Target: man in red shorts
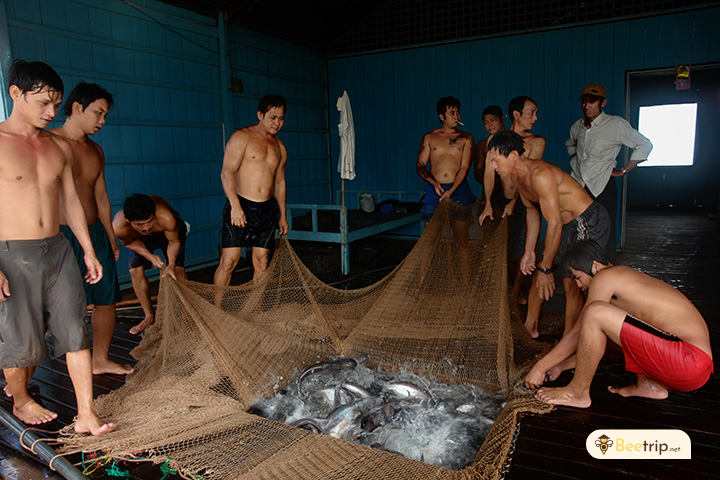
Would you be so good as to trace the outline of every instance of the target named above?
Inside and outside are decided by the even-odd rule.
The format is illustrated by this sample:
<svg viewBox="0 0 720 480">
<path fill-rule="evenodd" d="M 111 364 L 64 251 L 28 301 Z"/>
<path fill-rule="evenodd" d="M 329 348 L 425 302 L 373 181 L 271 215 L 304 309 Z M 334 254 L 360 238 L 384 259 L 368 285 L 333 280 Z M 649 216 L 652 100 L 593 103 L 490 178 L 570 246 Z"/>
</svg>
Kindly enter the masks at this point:
<svg viewBox="0 0 720 480">
<path fill-rule="evenodd" d="M 660 280 L 625 266 L 615 266 L 610 263 L 603 247 L 592 241 L 583 241 L 575 245 L 567 255 L 566 260 L 574 279 L 582 289 L 588 292 L 587 302 L 574 329 L 563 337 L 556 347 L 538 362 L 527 376 L 526 385 L 535 388 L 542 384 L 547 373 L 553 379 L 564 369 L 575 367 L 575 373 L 571 382 L 565 387 L 540 389 L 535 396 L 543 402 L 585 408 L 590 406 L 589 387 L 609 339 L 622 347 L 627 370 L 637 375 L 637 383 L 622 388 L 609 387 L 610 391 L 626 397 L 635 396 L 664 400 L 668 395 L 668 390 L 689 391 L 703 387 L 713 371 L 712 355 L 707 325 L 700 313 L 682 293 Z"/>
</svg>

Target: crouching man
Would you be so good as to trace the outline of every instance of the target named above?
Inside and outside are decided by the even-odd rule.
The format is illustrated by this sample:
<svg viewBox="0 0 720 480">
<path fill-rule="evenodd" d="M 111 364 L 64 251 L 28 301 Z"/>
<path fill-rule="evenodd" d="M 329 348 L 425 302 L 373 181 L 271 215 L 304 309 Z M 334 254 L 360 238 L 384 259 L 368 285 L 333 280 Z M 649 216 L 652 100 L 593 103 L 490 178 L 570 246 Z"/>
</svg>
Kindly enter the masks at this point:
<svg viewBox="0 0 720 480">
<path fill-rule="evenodd" d="M 605 350 L 608 339 L 622 347 L 627 370 L 637 375 L 637 383 L 622 388 L 608 387 L 611 392 L 627 397 L 636 396 L 657 399 L 667 398 L 668 390 L 685 391 L 696 390 L 705 384 L 714 370 L 708 329 L 702 315 L 685 296 L 673 287 L 657 279 L 626 266 L 614 266 L 608 259 L 604 247 L 593 241 L 583 241 L 573 246 L 566 258 L 570 271 L 579 287 L 588 292 L 587 302 L 575 327 L 544 357 L 533 367 L 526 380 L 527 385 L 534 388 L 540 386 L 547 372 L 553 378 L 565 367 L 572 367 L 571 356 L 576 353 L 575 372 L 572 381 L 565 387 L 540 389 L 535 396 L 543 402 L 585 408 L 591 405 L 589 393 L 590 384 Z"/>
</svg>

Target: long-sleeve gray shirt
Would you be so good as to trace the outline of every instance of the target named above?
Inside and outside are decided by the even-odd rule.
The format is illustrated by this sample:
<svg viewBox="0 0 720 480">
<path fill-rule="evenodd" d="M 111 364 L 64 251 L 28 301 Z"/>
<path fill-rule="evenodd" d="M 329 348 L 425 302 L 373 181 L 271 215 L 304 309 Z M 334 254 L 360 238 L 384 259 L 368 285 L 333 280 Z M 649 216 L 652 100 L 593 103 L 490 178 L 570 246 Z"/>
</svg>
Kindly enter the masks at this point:
<svg viewBox="0 0 720 480">
<path fill-rule="evenodd" d="M 647 158 L 653 147 L 650 141 L 636 130 L 623 117 L 609 115 L 602 112 L 592 122 L 590 128 L 585 128 L 582 118 L 573 124 L 570 130 L 570 137 L 566 143 L 567 150 L 571 158 L 572 177 L 582 185 L 587 187 L 595 197 L 601 194 L 605 188 L 611 176 L 612 169 L 616 166 L 616 158 L 623 145 L 634 150 L 629 161 L 641 161 Z"/>
</svg>

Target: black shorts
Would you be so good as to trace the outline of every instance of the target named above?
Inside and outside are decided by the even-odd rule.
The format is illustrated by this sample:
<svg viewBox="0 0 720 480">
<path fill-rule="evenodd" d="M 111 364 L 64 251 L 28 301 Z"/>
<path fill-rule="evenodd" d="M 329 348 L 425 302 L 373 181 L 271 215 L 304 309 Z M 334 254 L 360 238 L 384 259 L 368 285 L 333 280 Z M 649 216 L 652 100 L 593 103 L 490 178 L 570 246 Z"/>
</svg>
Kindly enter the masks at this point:
<svg viewBox="0 0 720 480">
<path fill-rule="evenodd" d="M 167 250 L 169 243 L 167 238 L 164 232 L 157 232 L 141 237 L 140 239 L 151 253 L 158 249 L 161 249 L 167 260 Z M 175 217 L 178 231 L 178 235 L 181 245 L 175 264 L 176 267 L 184 267 L 185 257 L 185 248 L 187 233 L 187 224 L 180 216 L 173 212 Z M 128 261 L 130 269 L 143 266 L 147 269 L 153 268 L 152 263 L 144 257 L 139 255 L 128 249 Z"/>
<path fill-rule="evenodd" d="M 231 224 L 231 206 L 227 199 L 222 214 L 222 223 L 221 244 L 222 248 L 255 247 L 270 249 L 274 248 L 274 243 L 275 232 L 278 227 L 279 211 L 277 201 L 273 197 L 263 202 L 254 202 L 237 195 L 245 215 L 246 221 L 245 227 L 238 227 Z"/>
</svg>

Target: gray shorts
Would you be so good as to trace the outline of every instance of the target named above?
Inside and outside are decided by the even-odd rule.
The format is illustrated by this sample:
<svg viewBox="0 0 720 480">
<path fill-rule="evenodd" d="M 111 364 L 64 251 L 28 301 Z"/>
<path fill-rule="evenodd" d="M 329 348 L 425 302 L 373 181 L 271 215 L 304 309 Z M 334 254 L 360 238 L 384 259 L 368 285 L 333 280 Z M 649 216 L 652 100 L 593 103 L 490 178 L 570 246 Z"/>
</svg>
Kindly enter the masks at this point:
<svg viewBox="0 0 720 480">
<path fill-rule="evenodd" d="M 579 241 L 588 240 L 593 240 L 602 246 L 606 245 L 611 231 L 611 226 L 608 213 L 604 207 L 595 200 L 591 205 L 587 207 L 585 211 L 572 220 L 562 228 L 561 243 L 554 263 L 561 265 L 559 271 L 562 276 L 570 276 L 570 271 L 564 261 L 564 257 L 573 245 Z"/>
<path fill-rule="evenodd" d="M 0 368 L 13 368 L 34 366 L 42 363 L 48 356 L 45 340 L 45 322 L 52 339 L 54 355 L 58 358 L 68 352 L 87 349 L 91 346 L 84 327 L 86 304 L 81 275 L 69 242 L 60 233 L 54 237 L 36 240 L 0 241 L 0 269 L 8 280 L 10 293 L 6 301 L 0 303 Z"/>
</svg>

